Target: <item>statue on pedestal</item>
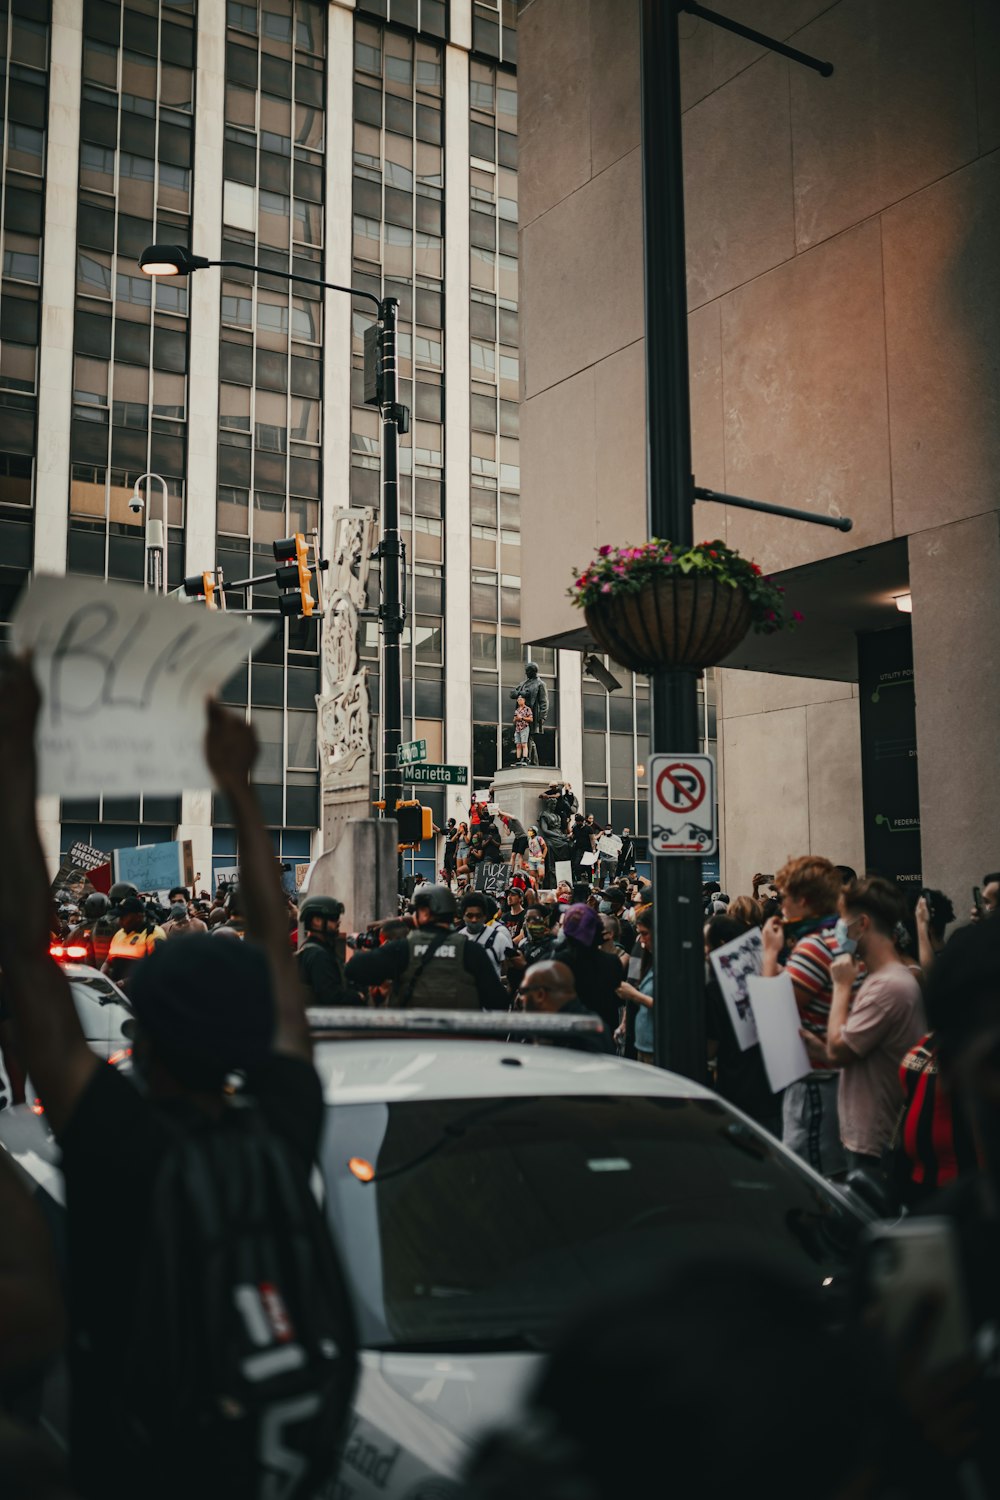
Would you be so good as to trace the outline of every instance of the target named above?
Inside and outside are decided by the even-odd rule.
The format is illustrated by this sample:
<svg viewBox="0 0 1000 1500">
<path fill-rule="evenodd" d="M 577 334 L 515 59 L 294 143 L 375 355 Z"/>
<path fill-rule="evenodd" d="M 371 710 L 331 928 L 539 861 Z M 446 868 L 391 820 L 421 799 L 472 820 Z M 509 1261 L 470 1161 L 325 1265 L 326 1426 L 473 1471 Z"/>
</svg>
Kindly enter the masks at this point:
<svg viewBox="0 0 1000 1500">
<path fill-rule="evenodd" d="M 538 665 L 528 660 L 525 664 L 525 680 L 509 693 L 510 699 L 516 703 L 519 697 L 524 697 L 526 705 L 533 712 L 529 735 L 527 763 L 534 765 L 539 765 L 537 737 L 544 727 L 548 712 L 548 701 L 546 685 L 538 676 Z"/>
</svg>

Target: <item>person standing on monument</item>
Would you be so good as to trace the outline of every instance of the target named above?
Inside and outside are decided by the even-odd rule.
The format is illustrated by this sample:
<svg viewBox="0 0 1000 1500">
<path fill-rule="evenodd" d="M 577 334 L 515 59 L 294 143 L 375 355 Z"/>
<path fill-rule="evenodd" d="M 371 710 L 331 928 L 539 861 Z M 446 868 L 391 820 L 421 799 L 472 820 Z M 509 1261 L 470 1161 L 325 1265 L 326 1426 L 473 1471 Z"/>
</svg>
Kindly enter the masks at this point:
<svg viewBox="0 0 1000 1500">
<path fill-rule="evenodd" d="M 525 664 L 525 679 L 509 694 L 511 701 L 517 703 L 522 697 L 526 707 L 531 710 L 532 718 L 529 730 L 528 755 L 524 758 L 531 764 L 538 764 L 537 738 L 543 729 L 548 712 L 548 703 L 547 690 L 543 681 L 538 676 L 538 665 L 528 660 Z"/>
<path fill-rule="evenodd" d="M 518 697 L 513 717 L 514 737 L 514 753 L 515 763 L 528 760 L 529 752 L 529 739 L 533 718 L 532 710 L 527 706 L 525 698 L 522 694 Z"/>
</svg>

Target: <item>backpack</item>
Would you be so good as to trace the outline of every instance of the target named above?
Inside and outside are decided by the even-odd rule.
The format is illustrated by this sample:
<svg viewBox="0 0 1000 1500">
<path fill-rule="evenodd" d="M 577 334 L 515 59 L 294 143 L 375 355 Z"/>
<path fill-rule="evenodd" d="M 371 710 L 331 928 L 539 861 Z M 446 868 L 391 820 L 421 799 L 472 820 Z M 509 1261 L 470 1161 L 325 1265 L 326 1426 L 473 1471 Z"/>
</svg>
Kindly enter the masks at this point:
<svg viewBox="0 0 1000 1500">
<path fill-rule="evenodd" d="M 144 1479 L 144 1495 L 237 1496 L 244 1500 L 304 1500 L 333 1475 L 357 1377 L 357 1344 L 350 1302 L 334 1247 L 303 1165 L 266 1122 L 253 1102 L 237 1096 L 219 1121 L 205 1121 L 178 1133 L 157 1174 L 122 1386 L 128 1449 Z"/>
</svg>

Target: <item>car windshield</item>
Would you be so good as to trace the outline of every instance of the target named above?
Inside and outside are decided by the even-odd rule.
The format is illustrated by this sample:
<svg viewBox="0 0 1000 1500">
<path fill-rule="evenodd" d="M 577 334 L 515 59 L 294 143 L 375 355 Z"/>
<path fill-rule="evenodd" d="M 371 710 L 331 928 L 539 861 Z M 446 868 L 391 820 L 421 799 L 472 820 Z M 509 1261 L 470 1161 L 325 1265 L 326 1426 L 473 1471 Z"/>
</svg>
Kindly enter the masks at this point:
<svg viewBox="0 0 1000 1500">
<path fill-rule="evenodd" d="M 714 1245 L 739 1243 L 766 1256 L 791 1255 L 820 1285 L 835 1287 L 846 1271 L 859 1221 L 839 1197 L 796 1166 L 767 1139 L 715 1101 L 639 1096 L 454 1099 L 336 1106 L 329 1111 L 323 1150 L 331 1222 L 355 1288 L 364 1345 L 395 1349 L 547 1347 L 552 1333 L 578 1303 L 604 1291 L 620 1290 L 624 1279 Z"/>
</svg>

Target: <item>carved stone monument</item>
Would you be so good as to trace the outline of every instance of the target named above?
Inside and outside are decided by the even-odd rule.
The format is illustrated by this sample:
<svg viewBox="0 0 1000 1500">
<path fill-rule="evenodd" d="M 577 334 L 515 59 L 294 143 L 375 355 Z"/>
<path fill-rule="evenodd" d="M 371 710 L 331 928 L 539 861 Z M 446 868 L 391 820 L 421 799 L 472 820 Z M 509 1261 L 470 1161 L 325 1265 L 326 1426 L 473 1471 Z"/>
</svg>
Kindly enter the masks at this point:
<svg viewBox="0 0 1000 1500">
<path fill-rule="evenodd" d="M 321 691 L 317 697 L 318 735 L 322 804 L 323 849 L 335 849 L 347 821 L 370 816 L 371 774 L 370 709 L 366 668 L 359 667 L 358 650 L 359 610 L 365 607 L 368 563 L 375 539 L 376 517 L 374 509 L 346 510 L 335 519 L 334 554 L 328 579 L 324 581 L 325 607 L 322 624 Z"/>
</svg>

